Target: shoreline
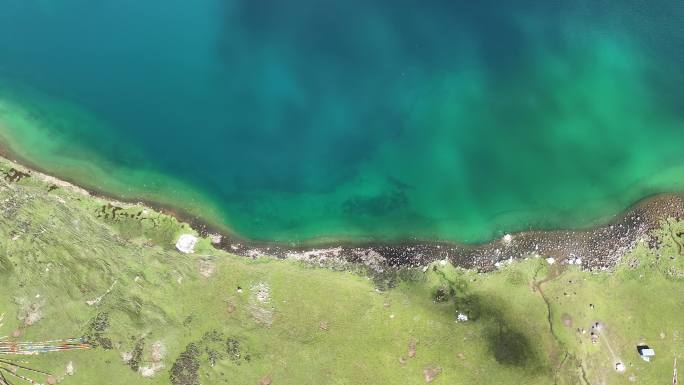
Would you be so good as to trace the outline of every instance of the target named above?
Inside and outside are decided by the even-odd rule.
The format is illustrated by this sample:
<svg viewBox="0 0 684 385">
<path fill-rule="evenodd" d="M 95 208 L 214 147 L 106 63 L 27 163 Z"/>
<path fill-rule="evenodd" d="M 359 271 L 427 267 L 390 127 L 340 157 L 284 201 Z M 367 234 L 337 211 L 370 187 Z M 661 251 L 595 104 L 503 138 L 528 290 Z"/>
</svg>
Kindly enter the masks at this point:
<svg viewBox="0 0 684 385">
<path fill-rule="evenodd" d="M 320 265 L 340 260 L 351 263 L 360 263 L 379 273 L 388 268 L 424 266 L 438 260 L 448 260 L 456 266 L 484 271 L 491 271 L 512 260 L 534 256 L 552 257 L 559 262 L 569 260 L 589 270 L 609 270 L 623 254 L 632 249 L 637 242 L 658 226 L 661 220 L 670 217 L 684 219 L 684 194 L 662 193 L 643 198 L 624 210 L 606 223 L 587 229 L 531 230 L 508 234 L 503 238 L 475 244 L 458 243 L 453 241 L 410 239 L 399 241 L 349 240 L 312 240 L 294 245 L 283 242 L 256 241 L 243 238 L 227 229 L 208 222 L 198 216 L 169 205 L 144 199 L 123 199 L 105 191 L 84 187 L 67 178 L 55 177 L 39 166 L 20 157 L 4 144 L 0 144 L 0 157 L 27 169 L 29 174 L 38 173 L 45 182 L 69 188 L 80 193 L 117 203 L 142 205 L 186 223 L 203 237 L 220 236 L 218 242 L 212 242 L 215 247 L 237 255 L 253 258 L 264 256 L 302 260 Z"/>
</svg>

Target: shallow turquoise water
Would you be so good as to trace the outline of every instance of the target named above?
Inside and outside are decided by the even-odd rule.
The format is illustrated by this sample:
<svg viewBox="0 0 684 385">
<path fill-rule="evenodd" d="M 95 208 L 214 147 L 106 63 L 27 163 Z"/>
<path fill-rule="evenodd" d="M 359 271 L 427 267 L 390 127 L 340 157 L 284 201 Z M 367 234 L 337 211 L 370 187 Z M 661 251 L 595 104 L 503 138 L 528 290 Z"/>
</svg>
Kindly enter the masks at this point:
<svg viewBox="0 0 684 385">
<path fill-rule="evenodd" d="M 515 230 L 586 226 L 605 220 L 649 193 L 684 190 L 684 7 L 680 1 L 519 1 L 515 5 L 493 2 L 383 0 L 361 1 L 287 0 L 109 1 L 63 0 L 59 2 L 5 0 L 0 13 L 0 134 L 21 156 L 54 173 L 130 198 L 146 197 L 174 205 L 228 227 L 248 238 L 293 241 L 315 238 L 442 238 L 475 243 Z"/>
</svg>

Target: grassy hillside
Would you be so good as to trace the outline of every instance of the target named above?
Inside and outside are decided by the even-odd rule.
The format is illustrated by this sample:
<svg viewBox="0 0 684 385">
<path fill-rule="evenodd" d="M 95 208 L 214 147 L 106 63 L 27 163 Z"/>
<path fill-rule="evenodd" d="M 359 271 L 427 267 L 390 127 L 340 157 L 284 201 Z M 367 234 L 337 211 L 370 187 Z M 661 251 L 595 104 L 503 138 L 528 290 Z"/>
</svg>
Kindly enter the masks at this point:
<svg viewBox="0 0 684 385">
<path fill-rule="evenodd" d="M 194 255 L 180 254 L 173 245 L 180 234 L 194 231 L 173 218 L 139 206 L 124 205 L 87 196 L 0 159 L 0 305 L 2 341 L 35 341 L 84 336 L 94 345 L 94 349 L 23 357 L 0 355 L 0 359 L 22 359 L 23 365 L 54 373 L 51 377 L 18 369 L 17 374 L 28 375 L 44 383 L 85 384 L 336 384 L 622 384 L 669 384 L 673 358 L 684 353 L 684 256 L 684 222 L 663 221 L 663 228 L 623 258 L 620 266 L 612 273 L 581 272 L 579 267 L 532 257 L 506 265 L 493 273 L 478 273 L 458 268 L 443 260 L 423 269 L 393 272 L 392 285 L 377 285 L 378 280 L 357 271 L 315 268 L 300 262 L 267 258 L 247 259 L 214 249 L 208 239 L 202 239 Z M 647 343 L 657 351 L 653 363 L 642 362 L 636 351 L 636 343 Z M 626 366 L 621 374 L 614 369 L 618 360 Z M 22 382 L 4 372 L 12 383 Z M 458 313 L 469 318 L 457 323 Z M 592 331 L 599 337 L 592 344 Z"/>
</svg>

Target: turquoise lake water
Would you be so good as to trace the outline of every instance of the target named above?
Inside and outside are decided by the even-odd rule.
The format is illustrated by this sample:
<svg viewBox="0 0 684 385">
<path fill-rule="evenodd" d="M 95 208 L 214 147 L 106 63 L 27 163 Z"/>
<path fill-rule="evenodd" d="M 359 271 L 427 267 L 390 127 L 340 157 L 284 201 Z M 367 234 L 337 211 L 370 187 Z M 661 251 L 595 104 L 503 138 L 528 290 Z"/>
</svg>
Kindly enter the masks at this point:
<svg viewBox="0 0 684 385">
<path fill-rule="evenodd" d="M 0 12 L 0 138 L 18 155 L 52 173 L 129 199 L 146 198 L 183 209 L 251 239 L 287 241 L 318 239 L 403 239 L 411 237 L 479 242 L 516 230 L 585 227 L 604 221 L 646 195 L 684 190 L 684 4 L 680 1 L 492 1 L 331 0 L 59 1 L 4 0 Z"/>
</svg>

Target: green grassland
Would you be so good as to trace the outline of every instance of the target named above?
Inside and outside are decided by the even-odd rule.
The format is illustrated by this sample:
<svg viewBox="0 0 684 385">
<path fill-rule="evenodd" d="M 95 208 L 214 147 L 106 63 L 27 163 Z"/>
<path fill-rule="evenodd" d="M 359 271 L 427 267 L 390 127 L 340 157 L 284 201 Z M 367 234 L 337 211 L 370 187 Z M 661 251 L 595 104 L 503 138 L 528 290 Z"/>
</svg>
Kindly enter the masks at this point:
<svg viewBox="0 0 684 385">
<path fill-rule="evenodd" d="M 84 336 L 96 346 L 89 350 L 54 353 L 22 358 L 29 366 L 53 373 L 54 378 L 18 371 L 46 383 L 55 380 L 64 384 L 294 384 L 504 384 L 670 384 L 673 358 L 684 353 L 684 222 L 663 220 L 663 228 L 641 242 L 613 272 L 594 273 L 532 257 L 509 264 L 492 273 L 478 273 L 440 261 L 425 268 L 389 272 L 378 279 L 361 269 L 321 268 L 290 260 L 238 257 L 213 248 L 208 238 L 201 241 L 193 255 L 180 254 L 173 245 L 180 234 L 194 231 L 171 217 L 137 205 L 125 205 L 92 197 L 43 181 L 36 173 L 23 177 L 25 169 L 0 158 L 0 309 L 3 341 L 35 341 Z M 641 361 L 634 346 L 644 341 L 657 351 L 653 363 Z M 590 334 L 595 321 L 601 324 L 598 342 L 592 343 Z M 615 371 L 616 359 L 627 368 L 622 374 Z M 458 313 L 469 315 L 468 322 L 456 322 Z M 66 374 L 67 363 L 73 362 L 74 373 Z"/>
</svg>

